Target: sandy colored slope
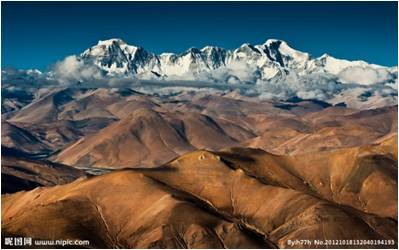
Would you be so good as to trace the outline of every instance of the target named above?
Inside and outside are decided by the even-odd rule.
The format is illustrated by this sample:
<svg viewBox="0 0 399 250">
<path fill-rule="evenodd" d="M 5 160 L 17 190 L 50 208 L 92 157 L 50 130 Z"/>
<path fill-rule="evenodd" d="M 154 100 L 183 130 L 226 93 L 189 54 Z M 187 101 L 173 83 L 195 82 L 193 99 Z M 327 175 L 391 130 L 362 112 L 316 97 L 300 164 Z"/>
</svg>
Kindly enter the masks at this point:
<svg viewBox="0 0 399 250">
<path fill-rule="evenodd" d="M 158 168 L 119 171 L 86 180 L 81 180 L 65 185 L 2 196 L 2 230 L 7 234 L 29 235 L 41 238 L 71 238 L 90 239 L 96 247 L 110 246 L 131 247 L 276 247 L 289 248 L 288 240 L 299 239 L 319 240 L 362 239 L 397 239 L 397 161 L 392 153 L 396 141 L 389 137 L 372 145 L 323 152 L 290 156 L 279 156 L 253 149 L 233 149 L 217 153 L 201 150 L 186 154 Z M 370 247 L 395 248 L 396 246 L 363 246 Z M 313 247 L 308 245 L 296 245 L 296 247 Z M 41 221 L 48 221 L 45 226 Z"/>
<path fill-rule="evenodd" d="M 25 106 L 16 113 L 9 121 L 15 122 L 30 123 L 44 123 L 53 121 L 58 119 L 59 108 L 64 104 L 72 100 L 73 100 L 72 93 L 71 89 L 64 89 L 52 92 L 37 100 Z"/>
<path fill-rule="evenodd" d="M 103 89 L 73 88 L 68 88 L 64 89 L 57 89 L 47 90 L 48 93 L 41 96 L 31 103 L 25 106 L 14 114 L 10 114 L 9 121 L 14 125 L 31 133 L 48 146 L 53 152 L 61 149 L 72 142 L 74 142 L 86 135 L 91 134 L 119 119 L 119 117 L 107 108 L 118 102 L 123 102 L 131 95 L 135 95 L 134 91 L 124 90 Z M 19 145 L 13 147 L 21 150 L 25 147 L 41 146 L 34 143 L 26 143 Z M 12 145 L 5 145 L 10 147 Z"/>
<path fill-rule="evenodd" d="M 236 135 L 235 129 L 238 129 L 238 133 L 243 132 L 247 132 L 239 127 L 230 127 L 230 131 L 232 135 L 229 135 L 217 121 L 208 116 L 203 115 L 196 113 L 185 113 L 178 116 L 183 127 L 184 125 L 184 132 L 188 140 L 194 147 L 198 148 L 217 149 L 235 144 L 238 141 L 234 138 Z M 224 125 L 227 127 L 231 124 L 227 123 Z M 252 136 L 248 134 L 244 136 Z"/>
<path fill-rule="evenodd" d="M 250 237 L 235 224 L 202 209 L 182 197 L 176 198 L 177 193 L 161 184 L 146 177 L 141 174 L 128 171 L 121 171 L 82 181 L 78 181 L 67 185 L 46 189 L 39 189 L 29 192 L 24 192 L 2 197 L 2 231 L 4 235 L 27 235 L 31 237 L 45 239 L 54 238 L 83 239 L 90 240 L 90 247 L 99 248 L 113 248 L 117 247 L 128 248 L 221 248 L 225 247 L 234 248 L 269 248 L 267 242 L 259 241 Z M 25 227 L 26 223 L 30 223 L 31 227 Z M 32 210 L 25 210 L 30 206 Z"/>
<path fill-rule="evenodd" d="M 145 109 L 138 109 L 129 116 L 101 130 L 92 136 L 81 139 L 66 149 L 57 156 L 57 161 L 70 165 L 94 165 L 100 167 L 124 167 L 136 165 L 156 165 L 159 159 L 169 160 L 177 156 L 177 153 L 184 153 L 193 148 L 176 130 L 157 113 L 151 110 Z"/>
<path fill-rule="evenodd" d="M 339 204 L 344 204 L 363 212 L 370 213 L 383 217 L 388 217 L 397 220 L 397 152 L 394 147 L 397 143 L 397 133 L 383 141 L 372 145 L 313 153 L 301 154 L 290 156 L 281 156 L 270 154 L 260 150 L 248 149 L 237 149 L 220 153 L 232 167 L 244 169 L 250 176 L 255 176 L 266 183 L 270 183 L 308 193 Z"/>
<path fill-rule="evenodd" d="M 4 121 L 2 123 L 2 145 L 11 148 L 19 150 L 32 154 L 49 154 L 63 148 L 68 144 L 75 141 L 84 136 L 96 132 L 100 129 L 105 127 L 115 120 L 104 118 L 91 118 L 93 119 L 74 121 L 65 120 L 55 121 L 50 123 L 38 124 L 18 123 L 14 124 Z"/>
<path fill-rule="evenodd" d="M 244 119 L 245 123 L 238 125 L 229 116 L 213 117 L 196 112 L 181 111 L 170 112 L 143 108 L 132 110 L 130 115 L 91 136 L 85 137 L 65 149 L 55 157 L 56 161 L 70 165 L 74 164 L 101 167 L 134 167 L 153 166 L 164 163 L 182 154 L 198 149 L 218 150 L 238 145 L 246 147 L 259 148 L 279 155 L 325 151 L 342 148 L 366 145 L 386 136 L 396 129 L 397 117 L 397 107 L 367 111 L 358 111 L 335 108 L 331 108 L 326 110 L 298 117 L 286 114 L 278 115 L 238 116 Z M 264 131 L 257 137 L 254 131 Z"/>
<path fill-rule="evenodd" d="M 59 120 L 79 120 L 91 118 L 115 118 L 115 116 L 107 110 L 107 106 L 122 99 L 120 91 L 114 91 L 111 89 L 105 89 L 101 88 L 95 89 L 81 88 L 63 88 L 59 89 L 55 89 L 21 109 L 14 115 L 10 119 L 10 121 L 15 122 L 34 124 L 53 122 Z"/>
<path fill-rule="evenodd" d="M 129 89 L 105 88 L 92 89 L 78 88 L 67 88 L 50 90 L 11 116 L 9 122 L 31 134 L 36 140 L 19 140 L 24 137 L 15 135 L 20 133 L 10 133 L 6 138 L 7 146 L 30 152 L 46 150 L 58 154 L 50 159 L 70 165 L 105 167 L 130 167 L 155 166 L 166 162 L 182 154 L 197 149 L 219 150 L 235 146 L 258 148 L 280 155 L 325 151 L 348 147 L 355 147 L 369 144 L 397 130 L 397 106 L 363 111 L 341 107 L 331 107 L 324 103 L 313 100 L 294 100 L 290 102 L 264 101 L 252 98 L 234 98 L 230 95 L 195 93 L 189 92 L 174 96 L 164 97 L 139 93 Z"/>
<path fill-rule="evenodd" d="M 342 148 L 347 147 L 353 147 L 371 144 L 375 141 L 385 137 L 393 132 L 397 131 L 397 107 L 387 107 L 374 110 L 360 111 L 348 110 L 350 109 L 332 107 L 319 112 L 315 112 L 293 119 L 278 118 L 271 121 L 264 121 L 267 126 L 260 136 L 250 139 L 241 143 L 242 146 L 254 148 L 259 148 L 277 154 L 300 154 L 310 152 L 316 152 Z"/>
<path fill-rule="evenodd" d="M 265 234 L 280 247 L 287 247 L 286 240 L 294 238 L 307 239 L 355 239 L 359 237 L 396 237 L 397 215 L 397 162 L 393 162 L 389 156 L 373 154 L 373 149 L 357 149 L 320 156 L 313 155 L 302 156 L 300 164 L 298 158 L 278 157 L 256 150 L 241 150 L 217 154 L 201 151 L 186 155 L 169 164 L 164 171 L 150 171 L 148 175 L 166 184 L 200 198 L 223 214 L 238 218 L 240 222 Z M 256 180 L 247 176 L 253 176 Z"/>
<path fill-rule="evenodd" d="M 135 110 L 128 116 L 91 136 L 82 139 L 68 147 L 55 157 L 56 161 L 71 165 L 81 165 L 101 167 L 130 167 L 155 166 L 166 162 L 184 153 L 190 152 L 197 148 L 218 149 L 237 144 L 239 139 L 252 137 L 254 135 L 239 127 L 225 121 L 219 122 L 209 117 L 198 113 L 162 113 L 151 109 L 141 108 Z"/>
</svg>

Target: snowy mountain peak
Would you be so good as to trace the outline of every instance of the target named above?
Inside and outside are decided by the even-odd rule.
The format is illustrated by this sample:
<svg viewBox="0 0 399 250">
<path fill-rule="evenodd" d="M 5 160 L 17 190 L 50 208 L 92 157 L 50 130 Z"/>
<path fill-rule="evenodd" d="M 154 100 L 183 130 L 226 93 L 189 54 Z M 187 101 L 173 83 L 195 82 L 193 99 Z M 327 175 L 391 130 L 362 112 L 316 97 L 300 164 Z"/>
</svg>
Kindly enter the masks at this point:
<svg viewBox="0 0 399 250">
<path fill-rule="evenodd" d="M 209 46 L 209 45 L 204 47 L 200 50 L 203 51 L 210 51 L 219 49 L 219 47 L 213 46 Z"/>
<path fill-rule="evenodd" d="M 201 52 L 206 54 L 217 53 L 222 53 L 226 51 L 225 49 L 215 46 L 206 46 L 201 49 Z"/>
<path fill-rule="evenodd" d="M 249 43 L 245 43 L 241 45 L 236 51 L 252 51 L 258 53 L 260 53 L 256 47 Z"/>
<path fill-rule="evenodd" d="M 113 38 L 113 39 L 104 40 L 100 40 L 96 45 L 88 49 L 81 54 L 82 57 L 101 56 L 108 54 L 117 54 L 121 51 L 125 54 L 133 54 L 137 51 L 139 50 L 143 50 L 144 49 L 138 46 L 129 45 L 124 41 L 121 39 L 117 38 Z"/>
<path fill-rule="evenodd" d="M 289 46 L 287 42 L 277 39 L 268 39 L 265 43 L 258 45 L 245 43 L 233 51 L 213 46 L 206 46 L 201 49 L 193 47 L 180 54 L 168 53 L 157 55 L 147 51 L 142 47 L 130 45 L 118 38 L 100 41 L 96 45 L 84 51 L 78 58 L 86 64 L 96 66 L 106 75 L 119 75 L 145 79 L 158 79 L 201 80 L 206 81 L 229 82 L 233 79 L 238 83 L 245 83 L 270 80 L 283 81 L 288 77 L 306 76 L 310 74 L 328 74 L 334 76 L 344 83 L 356 83 L 356 79 L 350 76 L 351 69 L 360 69 L 372 76 L 377 69 L 376 75 L 383 76 L 387 79 L 395 78 L 395 69 L 386 68 L 361 61 L 352 61 L 337 59 L 329 55 L 325 54 L 317 58 L 312 58 L 308 53 L 297 50 Z M 364 84 L 369 84 L 381 82 L 380 78 L 372 77 L 367 78 L 363 77 L 357 83 Z"/>
<path fill-rule="evenodd" d="M 325 53 L 323 55 L 319 57 L 319 59 L 328 58 L 326 57 L 331 57 L 329 54 Z"/>
<path fill-rule="evenodd" d="M 79 57 L 86 64 L 94 64 L 108 75 L 128 75 L 130 76 L 147 71 L 147 65 L 150 64 L 153 68 L 159 61 L 158 57 L 151 53 L 147 52 L 144 48 L 137 46 L 129 45 L 121 39 L 115 38 L 97 42 L 98 44 L 84 51 Z"/>
<path fill-rule="evenodd" d="M 353 61 L 338 59 L 326 54 L 313 59 L 308 53 L 294 49 L 284 41 L 276 39 L 269 39 L 264 44 L 253 45 L 246 43 L 235 49 L 229 50 L 213 46 L 206 46 L 201 49 L 191 48 L 182 53 L 164 53 L 157 55 L 147 51 L 142 47 L 130 45 L 118 38 L 108 40 L 100 41 L 79 55 L 72 55 L 55 64 L 52 71 L 41 73 L 37 71 L 10 70 L 2 71 L 2 80 L 6 82 L 23 82 L 27 83 L 48 81 L 72 84 L 85 82 L 89 84 L 97 81 L 121 84 L 130 84 L 132 79 L 149 80 L 140 85 L 144 92 L 149 91 L 162 92 L 162 87 L 166 93 L 187 89 L 189 85 L 191 89 L 214 89 L 209 91 L 237 90 L 240 94 L 252 96 L 257 95 L 261 98 L 277 98 L 282 99 L 294 96 L 305 99 L 315 99 L 338 103 L 344 102 L 350 106 L 367 106 L 366 102 L 374 103 L 378 101 L 376 105 L 397 104 L 397 84 L 398 72 L 397 67 L 385 67 L 368 63 L 363 61 Z"/>
<path fill-rule="evenodd" d="M 117 44 L 122 45 L 122 44 L 126 44 L 126 42 L 119 38 L 111 38 L 113 39 L 103 40 L 99 40 L 97 45 L 103 45 L 108 46 Z"/>
</svg>

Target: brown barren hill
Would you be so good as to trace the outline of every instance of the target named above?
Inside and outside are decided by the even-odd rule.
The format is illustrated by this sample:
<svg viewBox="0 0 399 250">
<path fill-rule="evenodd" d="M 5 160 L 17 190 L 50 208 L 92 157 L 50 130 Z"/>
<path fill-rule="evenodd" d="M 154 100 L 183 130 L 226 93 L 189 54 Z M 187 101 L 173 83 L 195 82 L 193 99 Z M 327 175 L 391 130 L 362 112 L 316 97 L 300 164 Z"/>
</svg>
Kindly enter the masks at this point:
<svg viewBox="0 0 399 250">
<path fill-rule="evenodd" d="M 147 166 L 154 166 L 161 163 L 157 161 L 162 159 L 167 161 L 174 158 L 179 154 L 194 149 L 178 131 L 173 127 L 158 113 L 150 109 L 138 109 L 128 116 L 121 120 L 112 124 L 111 125 L 88 137 L 84 137 L 65 149 L 56 157 L 56 161 L 71 165 L 75 165 L 103 167 L 112 167 Z"/>
<path fill-rule="evenodd" d="M 44 239 L 84 239 L 90 241 L 90 247 L 97 248 L 232 248 L 270 248 L 272 244 L 251 236 L 251 232 L 242 229 L 236 224 L 218 215 L 203 209 L 178 192 L 142 174 L 129 171 L 120 171 L 85 180 L 79 180 L 73 183 L 52 188 L 42 188 L 27 192 L 21 192 L 14 195 L 7 195 L 2 197 L 2 235 L 24 235 L 35 238 Z"/>
<path fill-rule="evenodd" d="M 152 109 L 140 108 L 135 110 L 129 115 L 92 135 L 82 138 L 62 151 L 55 157 L 55 161 L 70 165 L 103 167 L 110 168 L 137 167 L 153 167 L 169 161 L 178 156 L 191 151 L 204 148 L 213 150 L 228 147 L 238 144 L 239 140 L 244 138 L 247 139 L 254 136 L 252 133 L 232 123 L 223 120 L 215 119 L 205 115 L 197 113 L 179 113 L 159 112 Z"/>
<path fill-rule="evenodd" d="M 82 171 L 69 166 L 44 160 L 35 160 L 24 157 L 18 156 L 4 155 L 5 148 L 2 148 L 1 166 L 2 186 L 2 193 L 12 193 L 24 190 L 28 190 L 43 186 L 52 186 L 64 184 L 71 182 L 77 179 L 86 177 L 86 173 Z"/>
<path fill-rule="evenodd" d="M 244 147 L 259 148 L 277 154 L 299 154 L 332 150 L 341 148 L 362 146 L 370 144 L 377 140 L 382 139 L 392 133 L 397 132 L 397 106 L 392 107 L 386 107 L 373 110 L 359 111 L 342 108 L 331 107 L 319 112 L 314 112 L 306 114 L 302 116 L 288 119 L 280 118 L 265 121 L 264 123 L 268 124 L 264 131 L 258 136 L 242 142 L 240 145 Z"/>
<path fill-rule="evenodd" d="M 397 248 L 397 162 L 388 145 L 397 142 L 390 137 L 373 145 L 292 156 L 277 156 L 261 150 L 237 148 L 216 153 L 203 150 L 188 153 L 158 168 L 123 170 L 51 188 L 39 188 L 32 191 L 2 196 L 2 229 L 4 235 L 28 235 L 35 238 L 48 239 L 64 238 L 89 239 L 93 247 L 157 248 L 168 247 L 249 248 L 253 247 L 306 248 L 323 248 L 332 246 L 308 244 L 304 242 L 293 245 L 289 244 L 290 240 L 302 239 L 317 240 L 395 240 L 394 245 L 358 245 L 354 243 L 343 246 L 353 248 Z"/>
</svg>

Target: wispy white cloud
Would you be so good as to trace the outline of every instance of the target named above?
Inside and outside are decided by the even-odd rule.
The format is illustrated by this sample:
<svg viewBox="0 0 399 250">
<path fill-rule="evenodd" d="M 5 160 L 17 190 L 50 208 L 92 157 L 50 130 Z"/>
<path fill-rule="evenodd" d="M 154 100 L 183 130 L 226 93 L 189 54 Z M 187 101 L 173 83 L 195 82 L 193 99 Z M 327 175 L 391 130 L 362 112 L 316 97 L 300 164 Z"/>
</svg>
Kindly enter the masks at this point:
<svg viewBox="0 0 399 250">
<path fill-rule="evenodd" d="M 76 56 L 72 55 L 67 57 L 63 60 L 58 62 L 54 65 L 53 72 L 56 79 L 58 81 L 62 84 L 68 84 L 73 83 L 79 81 L 86 81 L 99 80 L 103 79 L 103 75 L 100 69 L 94 65 L 89 65 L 78 59 Z"/>
<path fill-rule="evenodd" d="M 376 69 L 369 67 L 362 67 L 359 66 L 355 67 L 349 67 L 340 72 L 338 76 L 343 83 L 353 83 L 367 85 L 380 83 L 389 82 L 394 80 L 394 76 L 388 70 L 384 68 Z"/>
<path fill-rule="evenodd" d="M 2 82 L 12 83 L 16 86 L 44 86 L 93 87 L 132 88 L 144 92 L 162 95 L 172 95 L 180 92 L 195 91 L 214 93 L 223 93 L 234 91 L 247 96 L 257 96 L 263 99 L 286 99 L 293 96 L 297 96 L 303 99 L 316 99 L 333 103 L 349 100 L 353 107 L 357 103 L 364 105 L 381 97 L 381 104 L 386 100 L 391 105 L 397 103 L 397 76 L 394 71 L 386 73 L 377 69 L 367 69 L 355 67 L 345 70 L 337 76 L 324 73 L 313 73 L 302 75 L 289 71 L 269 80 L 259 80 L 259 72 L 257 68 L 249 65 L 238 65 L 234 69 L 223 67 L 211 72 L 200 72 L 189 77 L 161 80 L 139 80 L 131 77 L 121 76 L 107 76 L 97 67 L 92 64 L 88 65 L 84 63 L 75 56 L 70 56 L 54 65 L 50 75 L 46 74 L 30 74 L 24 71 L 13 70 L 3 73 Z M 368 91 L 367 95 L 361 94 Z"/>
</svg>

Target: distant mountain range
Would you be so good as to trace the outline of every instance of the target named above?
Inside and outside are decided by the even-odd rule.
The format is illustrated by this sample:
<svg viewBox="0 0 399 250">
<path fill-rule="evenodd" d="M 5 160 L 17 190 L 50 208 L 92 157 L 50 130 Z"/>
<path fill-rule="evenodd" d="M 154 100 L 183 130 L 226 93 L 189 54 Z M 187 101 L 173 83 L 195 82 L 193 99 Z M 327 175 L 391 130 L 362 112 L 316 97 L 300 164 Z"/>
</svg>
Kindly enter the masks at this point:
<svg viewBox="0 0 399 250">
<path fill-rule="evenodd" d="M 140 84 L 140 91 L 155 92 L 165 94 L 165 87 L 170 88 L 166 93 L 177 92 L 189 89 L 207 88 L 219 91 L 237 91 L 242 95 L 259 96 L 264 99 L 283 99 L 295 96 L 302 98 L 323 100 L 333 104 L 344 102 L 350 106 L 361 107 L 376 107 L 397 104 L 397 67 L 386 67 L 361 61 L 352 61 L 337 59 L 326 54 L 316 58 L 307 53 L 293 49 L 283 40 L 270 39 L 259 45 L 244 44 L 234 50 L 229 50 L 212 46 L 207 46 L 201 49 L 192 48 L 180 54 L 164 53 L 157 55 L 148 51 L 141 47 L 130 45 L 120 39 L 110 39 L 103 41 L 99 41 L 97 45 L 89 48 L 79 55 L 72 55 L 57 63 L 47 72 L 43 73 L 37 70 L 3 70 L 2 83 L 8 83 L 25 81 L 43 84 L 48 83 L 77 84 L 102 83 L 112 87 L 129 85 L 133 80 L 149 81 L 153 84 Z"/>
<path fill-rule="evenodd" d="M 258 80 L 267 80 L 276 79 L 281 80 L 290 75 L 296 74 L 300 76 L 315 73 L 329 74 L 336 77 L 340 81 L 344 83 L 373 84 L 386 82 L 397 78 L 397 67 L 389 68 L 367 63 L 363 61 L 350 61 L 337 59 L 326 54 L 317 58 L 312 58 L 309 54 L 293 49 L 283 40 L 269 39 L 263 44 L 254 46 L 246 43 L 234 50 L 227 50 L 219 47 L 207 46 L 201 49 L 192 48 L 180 54 L 166 53 L 156 55 L 147 51 L 143 48 L 126 44 L 122 39 L 111 39 L 105 41 L 101 41 L 96 45 L 84 51 L 77 58 L 86 64 L 95 65 L 107 75 L 123 75 L 135 77 L 142 79 L 156 79 L 205 80 L 224 81 L 230 83 L 252 83 Z M 377 73 L 381 77 L 360 77 L 357 79 L 349 74 L 355 70 L 372 71 Z M 242 74 L 244 70 L 246 74 Z"/>
</svg>

